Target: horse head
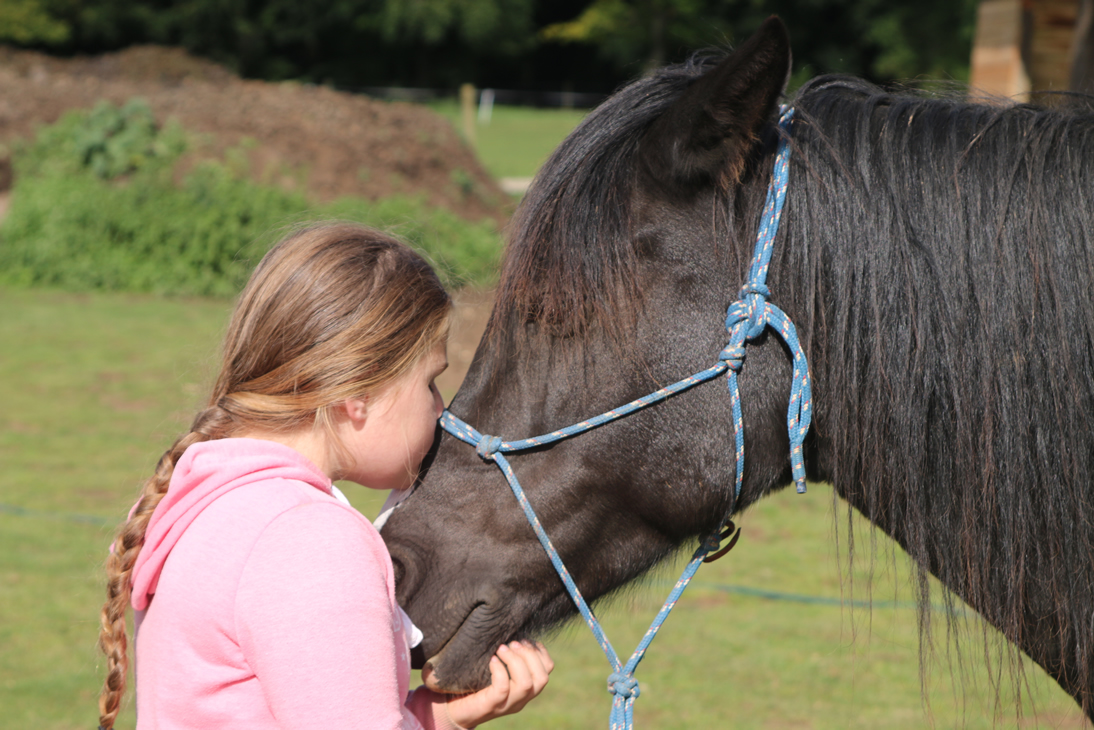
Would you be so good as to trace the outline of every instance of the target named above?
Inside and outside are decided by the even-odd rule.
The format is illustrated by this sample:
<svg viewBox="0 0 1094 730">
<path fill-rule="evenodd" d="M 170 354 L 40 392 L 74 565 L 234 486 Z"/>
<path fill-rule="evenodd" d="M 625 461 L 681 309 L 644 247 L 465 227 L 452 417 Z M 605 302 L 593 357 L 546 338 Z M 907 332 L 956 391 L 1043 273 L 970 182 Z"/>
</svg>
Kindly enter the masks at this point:
<svg viewBox="0 0 1094 730">
<path fill-rule="evenodd" d="M 782 22 L 771 18 L 753 37 L 724 59 L 698 59 L 636 81 L 592 112 L 546 163 L 516 215 L 494 311 L 470 369 L 449 410 L 480 430 L 512 440 L 549 432 L 625 403 L 715 363 L 727 342 L 725 311 L 744 283 L 777 136 L 774 121 L 790 67 L 789 41 Z M 763 335 L 752 341 L 739 379 L 747 454 L 742 492 L 735 500 L 734 430 L 726 388 L 721 378 L 582 436 L 512 456 L 511 465 L 581 593 L 593 601 L 631 581 L 741 508 L 790 481 L 785 406 L 791 378 L 790 354 L 776 338 Z M 536 635 L 575 614 L 573 605 L 497 467 L 479 458 L 474 448 L 442 434 L 413 493 L 392 514 L 382 529 L 394 562 L 399 600 L 424 633 L 423 655 L 432 667 L 435 687 L 455 693 L 485 686 L 489 656 L 502 642 Z M 781 283 L 773 270 L 772 291 Z"/>
</svg>

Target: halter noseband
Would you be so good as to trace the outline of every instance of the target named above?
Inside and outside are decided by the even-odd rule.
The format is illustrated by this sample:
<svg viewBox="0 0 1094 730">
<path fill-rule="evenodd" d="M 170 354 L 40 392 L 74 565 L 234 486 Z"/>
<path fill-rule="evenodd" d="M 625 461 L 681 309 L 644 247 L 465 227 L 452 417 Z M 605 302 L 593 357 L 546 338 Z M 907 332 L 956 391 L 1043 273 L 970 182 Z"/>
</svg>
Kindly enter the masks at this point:
<svg viewBox="0 0 1094 730">
<path fill-rule="evenodd" d="M 758 338 L 770 325 L 786 343 L 793 354 L 793 375 L 787 417 L 793 478 L 799 493 L 806 492 L 802 445 L 811 423 L 811 392 L 807 361 L 789 316 L 767 301 L 766 277 L 787 188 L 790 126 L 794 109 L 784 107 L 779 122 L 779 139 L 772 178 L 767 195 L 748 279 L 739 294 L 739 299 L 729 306 L 725 323 L 730 339 L 714 366 L 606 413 L 548 434 L 509 442 L 495 436 L 482 434 L 446 409 L 438 422 L 446 432 L 475 447 L 480 458 L 498 465 L 571 597 L 614 669 L 608 678 L 608 691 L 614 695 L 610 724 L 612 730 L 633 728 L 633 702 L 641 693 L 634 673 L 654 637 L 702 562 L 719 557 L 736 542 L 736 537 L 714 557 L 707 558 L 734 529 L 727 513 L 716 530 L 704 538 L 635 651 L 624 666 L 541 525 L 504 454 L 546 445 L 587 431 L 652 405 L 726 372 L 734 422 L 736 455 L 735 505 L 741 493 L 744 459 L 743 419 L 737 377 L 744 360 L 746 342 Z M 729 529 L 722 533 L 728 521 Z"/>
</svg>

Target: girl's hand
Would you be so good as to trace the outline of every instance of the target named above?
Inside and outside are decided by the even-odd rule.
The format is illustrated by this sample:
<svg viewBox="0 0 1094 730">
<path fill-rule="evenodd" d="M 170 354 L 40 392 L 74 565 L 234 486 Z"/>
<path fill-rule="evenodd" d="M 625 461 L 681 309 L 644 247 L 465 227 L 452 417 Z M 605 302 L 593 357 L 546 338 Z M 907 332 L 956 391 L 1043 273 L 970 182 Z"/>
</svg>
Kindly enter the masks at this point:
<svg viewBox="0 0 1094 730">
<path fill-rule="evenodd" d="M 518 712 L 548 684 L 548 676 L 555 666 L 545 647 L 540 643 L 513 642 L 500 647 L 490 661 L 491 685 L 477 692 L 449 699 L 447 705 L 450 719 L 461 728 L 472 728 L 486 721 Z"/>
</svg>

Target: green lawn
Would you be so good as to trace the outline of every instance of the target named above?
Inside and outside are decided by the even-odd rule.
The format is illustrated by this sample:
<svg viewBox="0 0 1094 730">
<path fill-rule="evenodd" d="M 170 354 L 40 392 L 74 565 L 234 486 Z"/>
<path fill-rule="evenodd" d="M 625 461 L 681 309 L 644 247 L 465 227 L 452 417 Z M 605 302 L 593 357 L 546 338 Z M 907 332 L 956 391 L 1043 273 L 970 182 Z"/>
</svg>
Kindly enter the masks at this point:
<svg viewBox="0 0 1094 730">
<path fill-rule="evenodd" d="M 216 349 L 230 305 L 226 301 L 165 299 L 127 295 L 0 290 L 0 611 L 0 726 L 46 730 L 94 727 L 101 666 L 95 647 L 102 592 L 100 571 L 114 521 L 123 516 L 146 474 L 195 409 L 216 367 Z M 878 539 L 877 557 L 849 569 L 835 547 L 837 515 L 845 539 L 845 511 L 824 486 L 816 485 L 803 497 L 789 490 L 762 503 L 738 520 L 745 533 L 734 553 L 704 568 L 654 643 L 638 673 L 643 692 L 635 707 L 638 728 L 854 728 L 991 727 L 996 701 L 974 620 L 968 617 L 963 665 L 947 661 L 945 617 L 935 614 L 937 648 L 927 666 L 928 711 L 921 698 L 916 612 L 904 603 L 911 599 L 903 556 L 892 556 L 887 538 Z M 603 690 L 608 665 L 584 625 L 573 625 L 548 641 L 558 667 L 544 696 L 521 715 L 491 724 L 497 728 L 598 728 L 606 725 L 611 697 Z M 599 611 L 619 653 L 631 652 L 676 576 L 673 568 Z M 1077 707 L 1034 667 L 1026 672 L 1031 697 L 1021 725 L 1014 719 L 1007 677 L 998 727 L 1083 728 Z M 347 494 L 367 515 L 374 515 L 383 495 L 348 487 Z M 810 597 L 808 601 L 776 600 L 740 593 L 742 587 Z M 857 604 L 870 597 L 865 574 L 874 566 L 873 609 Z M 859 554 L 870 554 L 870 531 L 860 525 Z M 119 727 L 133 727 L 130 710 Z"/>
<path fill-rule="evenodd" d="M 476 151 L 481 162 L 495 178 L 512 177 L 532 177 L 555 148 L 586 115 L 586 110 L 562 109 L 538 109 L 495 105 L 489 124 L 476 123 Z M 431 108 L 448 118 L 458 130 L 463 130 L 459 102 L 447 100 L 430 104 Z"/>
</svg>

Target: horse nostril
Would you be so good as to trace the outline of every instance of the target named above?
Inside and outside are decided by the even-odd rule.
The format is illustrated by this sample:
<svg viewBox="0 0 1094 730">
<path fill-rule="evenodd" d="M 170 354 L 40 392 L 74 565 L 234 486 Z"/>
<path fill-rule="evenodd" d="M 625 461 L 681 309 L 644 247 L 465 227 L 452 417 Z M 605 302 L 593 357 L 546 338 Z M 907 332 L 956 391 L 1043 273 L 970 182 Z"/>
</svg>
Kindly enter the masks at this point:
<svg viewBox="0 0 1094 730">
<path fill-rule="evenodd" d="M 392 559 L 394 579 L 397 587 L 403 583 L 403 579 L 405 572 L 405 568 L 401 561 L 396 560 Z"/>
<path fill-rule="evenodd" d="M 389 545 L 389 552 L 391 556 L 397 599 L 400 604 L 406 608 L 410 600 L 418 590 L 422 571 L 418 567 L 419 563 L 416 559 L 416 551 L 410 546 L 402 544 Z"/>
</svg>

